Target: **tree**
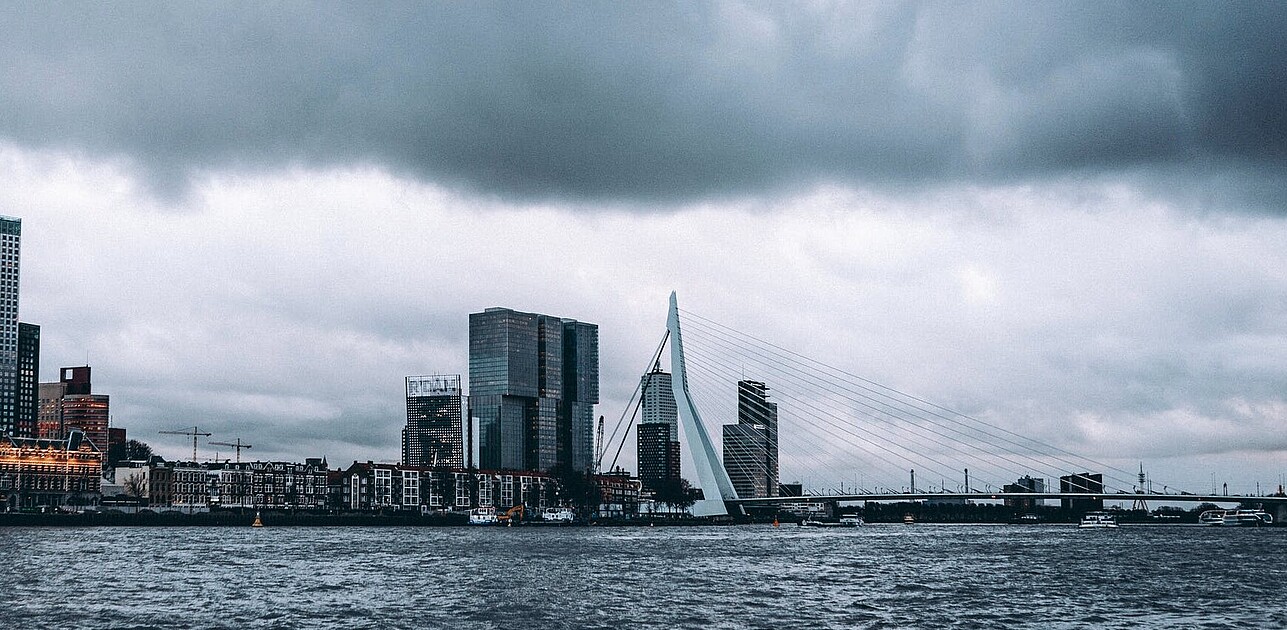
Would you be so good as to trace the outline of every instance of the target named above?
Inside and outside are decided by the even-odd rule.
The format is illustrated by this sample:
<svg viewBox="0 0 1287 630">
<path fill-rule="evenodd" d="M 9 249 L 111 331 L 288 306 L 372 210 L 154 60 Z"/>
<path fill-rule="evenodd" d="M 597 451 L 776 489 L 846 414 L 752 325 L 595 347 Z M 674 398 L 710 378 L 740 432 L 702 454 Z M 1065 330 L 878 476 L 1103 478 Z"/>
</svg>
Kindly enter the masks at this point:
<svg viewBox="0 0 1287 630">
<path fill-rule="evenodd" d="M 152 449 L 146 443 L 133 439 L 129 439 L 126 444 L 126 448 L 125 459 L 132 461 L 149 461 L 153 454 Z"/>
<path fill-rule="evenodd" d="M 122 482 L 123 489 L 126 495 L 136 498 L 142 498 L 147 492 L 147 485 L 145 476 L 140 472 L 135 472 L 128 474 Z"/>
<path fill-rule="evenodd" d="M 655 485 L 654 492 L 656 501 L 680 508 L 687 508 L 694 504 L 695 500 L 690 483 L 684 478 L 662 480 Z"/>
<path fill-rule="evenodd" d="M 551 469 L 550 473 L 556 485 L 555 496 L 559 502 L 571 505 L 581 514 L 585 514 L 592 510 L 597 508 L 599 501 L 599 490 L 593 479 L 584 473 L 576 470 L 569 466 L 560 464 Z"/>
</svg>

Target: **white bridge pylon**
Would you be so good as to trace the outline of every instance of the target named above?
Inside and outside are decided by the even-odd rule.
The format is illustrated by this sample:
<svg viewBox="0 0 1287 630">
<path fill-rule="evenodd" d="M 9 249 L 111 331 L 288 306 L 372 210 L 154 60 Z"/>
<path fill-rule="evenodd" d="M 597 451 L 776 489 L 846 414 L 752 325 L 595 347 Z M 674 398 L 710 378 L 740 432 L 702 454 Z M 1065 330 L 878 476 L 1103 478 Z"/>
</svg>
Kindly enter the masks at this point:
<svg viewBox="0 0 1287 630">
<path fill-rule="evenodd" d="M 699 487 L 702 489 L 704 498 L 693 505 L 692 512 L 695 516 L 715 516 L 726 515 L 730 512 L 726 501 L 735 501 L 739 499 L 725 468 L 706 431 L 688 388 L 676 293 L 672 291 L 669 302 L 668 329 L 670 340 L 672 379 L 672 388 L 688 452 L 692 455 Z"/>
</svg>

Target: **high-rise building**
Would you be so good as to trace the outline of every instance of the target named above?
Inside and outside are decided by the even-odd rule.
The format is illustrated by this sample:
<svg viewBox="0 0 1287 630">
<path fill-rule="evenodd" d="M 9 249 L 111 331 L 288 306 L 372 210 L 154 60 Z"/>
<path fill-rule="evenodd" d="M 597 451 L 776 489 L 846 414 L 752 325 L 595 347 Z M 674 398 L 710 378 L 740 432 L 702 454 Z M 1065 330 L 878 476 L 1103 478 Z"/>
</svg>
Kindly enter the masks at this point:
<svg viewBox="0 0 1287 630">
<path fill-rule="evenodd" d="M 744 380 L 738 382 L 738 424 L 723 426 L 723 454 L 724 466 L 735 489 L 741 498 L 756 498 L 777 496 L 779 487 L 778 436 L 778 413 L 776 404 L 768 401 L 768 389 L 763 382 Z"/>
<path fill-rule="evenodd" d="M 47 440 L 54 440 L 61 439 L 64 435 L 64 428 L 62 414 L 62 398 L 66 391 L 66 384 L 62 382 L 50 382 L 46 383 L 39 383 L 38 388 L 36 437 Z"/>
<path fill-rule="evenodd" d="M 19 358 L 17 404 L 14 435 L 18 437 L 37 437 L 37 422 L 40 340 L 40 326 L 27 323 L 19 323 L 18 329 L 19 335 Z"/>
<path fill-rule="evenodd" d="M 477 418 L 478 434 L 470 438 L 478 441 L 479 468 L 547 470 L 560 463 L 570 466 L 588 467 L 592 458 L 593 405 L 598 401 L 598 359 L 597 326 L 546 315 L 520 312 L 505 308 L 490 308 L 470 315 L 469 400 L 470 418 Z M 565 389 L 565 378 L 572 385 Z"/>
<path fill-rule="evenodd" d="M 0 432 L 14 435 L 18 424 L 18 395 L 19 331 L 18 320 L 21 219 L 0 216 Z"/>
<path fill-rule="evenodd" d="M 92 393 L 90 366 L 60 368 L 60 381 L 64 386 L 64 393 L 61 398 L 61 408 L 62 430 L 66 432 L 76 428 L 83 432 L 86 439 L 90 440 L 100 452 L 106 452 L 109 446 L 108 433 L 110 422 L 110 396 Z"/>
<path fill-rule="evenodd" d="M 673 395 L 671 374 L 662 371 L 658 367 L 643 376 L 641 382 L 642 416 L 637 431 L 637 453 L 640 481 L 645 489 L 655 491 L 661 482 L 680 479 L 680 444 L 678 440 L 678 419 L 676 403 Z"/>
<path fill-rule="evenodd" d="M 572 320 L 563 320 L 563 399 L 558 427 L 558 461 L 580 471 L 588 470 L 593 464 L 593 441 L 594 407 L 599 401 L 599 377 L 598 326 Z"/>
<path fill-rule="evenodd" d="M 461 375 L 406 376 L 406 406 L 407 422 L 402 434 L 403 464 L 409 466 L 463 468 L 465 447 L 464 441 Z"/>
</svg>

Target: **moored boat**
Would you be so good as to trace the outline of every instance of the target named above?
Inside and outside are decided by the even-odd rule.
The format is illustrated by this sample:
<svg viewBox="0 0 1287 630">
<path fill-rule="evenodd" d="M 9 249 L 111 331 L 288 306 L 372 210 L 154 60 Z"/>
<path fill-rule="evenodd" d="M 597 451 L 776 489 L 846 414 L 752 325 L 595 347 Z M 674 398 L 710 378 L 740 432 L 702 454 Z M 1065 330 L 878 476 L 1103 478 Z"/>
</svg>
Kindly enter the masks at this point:
<svg viewBox="0 0 1287 630">
<path fill-rule="evenodd" d="M 494 507 L 481 507 L 470 510 L 469 515 L 469 525 L 496 525 L 499 521 L 498 517 Z"/>
<path fill-rule="evenodd" d="M 542 521 L 549 523 L 569 524 L 574 522 L 575 518 L 575 514 L 570 508 L 562 507 L 549 507 L 542 511 Z"/>
</svg>

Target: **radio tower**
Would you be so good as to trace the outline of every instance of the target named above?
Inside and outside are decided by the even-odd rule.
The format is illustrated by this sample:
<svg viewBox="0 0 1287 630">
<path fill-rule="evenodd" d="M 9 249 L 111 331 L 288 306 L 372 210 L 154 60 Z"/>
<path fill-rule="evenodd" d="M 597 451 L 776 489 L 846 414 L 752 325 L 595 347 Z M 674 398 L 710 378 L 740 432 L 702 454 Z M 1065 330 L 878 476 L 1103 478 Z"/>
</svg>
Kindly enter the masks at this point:
<svg viewBox="0 0 1287 630">
<path fill-rule="evenodd" d="M 1138 477 L 1139 486 L 1135 489 L 1137 494 L 1144 494 L 1146 491 L 1146 477 L 1141 461 Z M 1148 508 L 1146 501 L 1141 498 L 1136 498 L 1132 505 L 1132 510 L 1141 510 L 1147 512 Z"/>
</svg>

